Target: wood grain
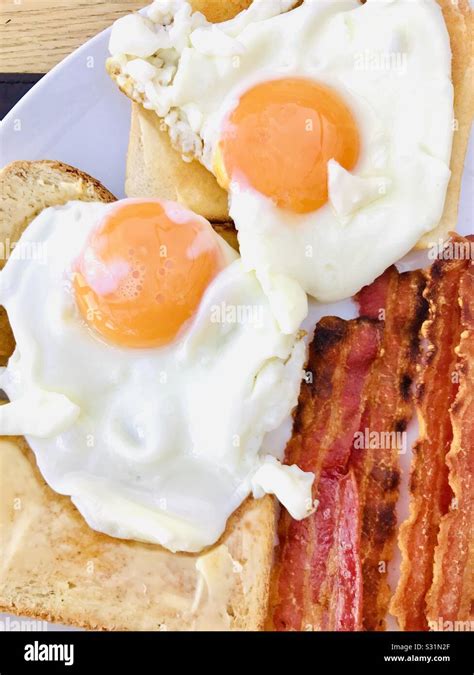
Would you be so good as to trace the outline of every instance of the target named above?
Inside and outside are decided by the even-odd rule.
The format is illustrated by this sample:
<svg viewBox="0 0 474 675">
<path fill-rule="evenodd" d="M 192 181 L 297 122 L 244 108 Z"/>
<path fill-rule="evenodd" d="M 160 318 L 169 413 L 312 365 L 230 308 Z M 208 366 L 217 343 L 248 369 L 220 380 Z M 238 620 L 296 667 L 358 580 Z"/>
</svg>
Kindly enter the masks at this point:
<svg viewBox="0 0 474 675">
<path fill-rule="evenodd" d="M 134 1 L 66 0 L 0 0 L 0 72 L 9 73 L 42 73 L 46 72 L 87 40 L 107 27 L 120 16 L 149 4 L 149 0 Z"/>
</svg>

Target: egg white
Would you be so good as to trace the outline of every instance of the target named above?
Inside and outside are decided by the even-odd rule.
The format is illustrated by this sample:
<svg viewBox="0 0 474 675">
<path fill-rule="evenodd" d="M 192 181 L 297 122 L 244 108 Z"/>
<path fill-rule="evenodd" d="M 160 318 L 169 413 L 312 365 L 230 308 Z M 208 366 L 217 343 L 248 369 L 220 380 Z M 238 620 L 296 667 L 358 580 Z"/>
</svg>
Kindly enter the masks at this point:
<svg viewBox="0 0 474 675">
<path fill-rule="evenodd" d="M 261 477 L 268 460 L 260 449 L 267 435 L 285 422 L 297 401 L 306 350 L 298 335 L 282 335 L 255 275 L 245 271 L 231 248 L 216 234 L 216 241 L 226 256 L 227 265 L 208 287 L 197 313 L 178 340 L 162 349 L 125 349 L 107 343 L 88 327 L 79 314 L 71 284 L 72 265 L 83 249 L 90 232 L 115 205 L 73 202 L 63 206 L 44 210 L 27 228 L 17 247 L 26 251 L 40 242 L 43 255 L 34 259 L 10 258 L 0 276 L 0 301 L 6 307 L 17 345 L 0 382 L 11 402 L 0 409 L 0 434 L 25 434 L 47 483 L 58 493 L 69 495 L 90 526 L 109 535 L 158 543 L 172 550 L 196 551 L 215 542 L 223 531 L 228 517 L 257 486 L 253 480 L 258 469 Z M 307 512 L 313 474 L 295 473 L 279 464 L 281 481 L 291 504 Z M 282 453 L 284 447 L 272 447 L 274 454 Z"/>
<path fill-rule="evenodd" d="M 307 0 L 293 10 L 294 2 L 255 0 L 250 8 L 230 21 L 212 26 L 183 0 L 152 3 L 143 18 L 136 16 L 133 30 L 125 30 L 127 19 L 116 22 L 110 44 L 112 60 L 120 69 L 119 84 L 133 84 L 134 95 L 166 120 L 173 143 L 184 155 L 196 157 L 213 171 L 213 157 L 225 117 L 237 104 L 241 94 L 257 83 L 280 77 L 306 77 L 327 85 L 340 95 L 354 114 L 361 136 L 361 155 L 353 172 L 347 172 L 333 160 L 328 168 L 329 202 L 315 212 L 299 215 L 279 208 L 269 199 L 251 189 L 230 183 L 230 213 L 238 229 L 242 258 L 247 269 L 255 269 L 283 330 L 292 333 L 307 313 L 306 293 L 323 302 L 334 302 L 351 296 L 411 250 L 421 236 L 435 228 L 442 214 L 450 172 L 449 168 L 453 131 L 453 89 L 451 81 L 451 54 L 448 32 L 436 0 L 368 0 L 363 6 L 356 0 Z M 138 55 L 135 46 L 143 43 L 142 32 L 160 37 L 150 41 L 151 53 Z"/>
</svg>

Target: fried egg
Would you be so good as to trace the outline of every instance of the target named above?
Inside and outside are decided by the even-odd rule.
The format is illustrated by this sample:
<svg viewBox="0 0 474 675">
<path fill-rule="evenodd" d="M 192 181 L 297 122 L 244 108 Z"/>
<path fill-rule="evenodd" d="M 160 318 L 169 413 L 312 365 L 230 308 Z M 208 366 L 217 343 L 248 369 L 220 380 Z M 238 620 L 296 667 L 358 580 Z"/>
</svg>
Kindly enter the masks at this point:
<svg viewBox="0 0 474 675">
<path fill-rule="evenodd" d="M 204 219 L 175 204 L 153 200 L 126 200 L 112 204 L 74 202 L 45 210 L 28 226 L 0 275 L 0 301 L 6 308 L 17 346 L 0 381 L 11 402 L 0 407 L 0 434 L 26 436 L 46 481 L 55 491 L 69 496 L 92 528 L 110 535 L 160 544 L 173 551 L 197 551 L 215 542 L 225 529 L 227 519 L 249 494 L 276 493 L 298 519 L 310 513 L 312 475 L 279 463 L 285 446 L 267 442 L 271 433 L 285 423 L 297 402 L 306 349 L 298 334 L 283 335 L 255 274 L 245 270 L 237 255 Z"/>
<path fill-rule="evenodd" d="M 307 294 L 324 303 L 348 298 L 411 250 L 421 236 L 436 227 L 442 214 L 448 181 L 453 129 L 453 95 L 449 38 L 440 8 L 434 0 L 367 0 L 364 5 L 355 0 L 304 0 L 300 6 L 290 0 L 255 0 L 249 9 L 227 22 L 211 25 L 184 0 L 160 1 L 151 4 L 143 15 L 135 14 L 116 21 L 110 40 L 111 61 L 121 86 L 164 119 L 175 147 L 187 158 L 198 158 L 229 192 L 230 212 L 238 230 L 241 254 L 246 269 L 255 270 L 284 332 L 292 333 L 307 313 Z"/>
</svg>

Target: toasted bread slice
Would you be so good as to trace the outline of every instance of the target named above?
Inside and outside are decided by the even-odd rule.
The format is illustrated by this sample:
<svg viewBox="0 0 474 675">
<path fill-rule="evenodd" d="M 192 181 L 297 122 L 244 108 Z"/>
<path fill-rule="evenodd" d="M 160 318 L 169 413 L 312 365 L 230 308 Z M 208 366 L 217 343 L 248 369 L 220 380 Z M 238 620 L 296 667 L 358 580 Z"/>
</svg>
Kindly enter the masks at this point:
<svg viewBox="0 0 474 675">
<path fill-rule="evenodd" d="M 218 184 L 213 175 L 198 161 L 184 162 L 180 154 L 173 148 L 167 131 L 154 111 L 147 110 L 137 103 L 133 103 L 128 154 L 127 158 L 125 192 L 130 197 L 155 197 L 179 202 L 212 222 L 228 221 L 228 195 Z"/>
<path fill-rule="evenodd" d="M 214 176 L 198 161 L 184 162 L 179 152 L 172 147 L 166 127 L 153 111 L 148 111 L 138 103 L 133 103 L 132 108 L 132 115 L 126 173 L 125 193 L 130 197 L 155 197 L 176 200 L 214 223 L 228 223 L 224 230 L 225 238 L 230 237 L 230 242 L 234 247 L 236 243 L 236 235 L 229 223 L 228 204 L 228 195 L 218 184 Z M 192 9 L 202 12 L 211 22 L 221 22 L 232 18 L 251 4 L 253 0 L 191 0 Z M 122 91 L 133 100 L 131 89 L 123 88 Z M 109 74 L 115 79 L 117 73 L 108 65 Z"/>
<path fill-rule="evenodd" d="M 128 197 L 153 197 L 178 202 L 210 221 L 217 232 L 234 248 L 238 251 L 237 233 L 228 216 L 228 194 L 220 188 L 214 176 L 198 161 L 184 162 L 178 152 L 172 147 L 168 132 L 161 127 L 161 123 L 155 112 L 144 109 L 140 104 L 132 103 L 132 112 L 129 146 L 127 157 L 125 192 Z"/>
<path fill-rule="evenodd" d="M 461 186 L 464 164 L 474 112 L 474 39 L 473 35 L 474 27 L 474 13 L 469 5 L 469 0 L 436 0 L 442 9 L 446 25 L 450 36 L 452 55 L 452 79 L 454 87 L 454 129 L 453 146 L 450 165 L 451 175 L 446 197 L 443 214 L 437 227 L 422 238 L 418 244 L 417 248 L 427 248 L 432 244 L 438 244 L 439 240 L 447 240 L 449 232 L 456 231 Z"/>
<path fill-rule="evenodd" d="M 115 539 L 90 529 L 69 498 L 55 493 L 45 483 L 37 467 L 34 455 L 25 440 L 19 437 L 0 437 L 0 444 L 0 611 L 101 630 L 259 630 L 264 624 L 273 551 L 275 515 L 273 498 L 268 496 L 260 500 L 248 499 L 232 517 L 220 542 L 200 555 L 174 554 L 158 546 Z M 55 162 L 17 162 L 6 167 L 0 174 L 1 241 L 17 240 L 26 226 L 44 208 L 73 200 L 114 202 L 113 195 L 92 178 L 69 166 Z M 15 344 L 4 312 L 0 332 L 4 360 L 11 355 Z"/>
<path fill-rule="evenodd" d="M 8 237 L 13 241 L 17 241 L 28 223 L 46 207 L 58 205 L 74 200 L 111 202 L 116 200 L 113 194 L 92 177 L 73 167 L 56 161 L 17 161 L 8 165 L 0 171 L 0 241 L 4 241 Z M 0 260 L 0 270 L 4 265 L 6 260 Z"/>
<path fill-rule="evenodd" d="M 179 153 L 171 145 L 166 133 L 160 128 L 161 120 L 136 102 L 132 109 L 132 124 L 128 154 L 126 191 L 133 196 L 150 196 L 156 194 L 160 197 L 159 177 L 164 174 L 169 182 L 179 187 L 177 198 L 186 204 L 188 199 L 194 196 L 196 189 L 200 191 L 200 207 L 210 214 L 210 219 L 220 221 L 228 219 L 227 205 L 222 196 L 215 202 L 216 190 L 222 192 L 213 176 L 197 163 L 193 162 L 183 169 L 184 162 Z M 452 77 L 455 94 L 454 110 L 455 116 L 455 130 L 450 169 L 452 173 L 447 193 L 443 215 L 438 226 L 419 241 L 418 248 L 427 248 L 431 243 L 448 237 L 448 232 L 456 230 L 459 199 L 464 161 L 474 109 L 474 90 L 472 86 L 474 71 L 473 13 L 467 0 L 437 0 L 442 9 L 445 21 L 450 35 L 452 52 Z M 215 6 L 218 0 L 194 0 L 193 6 L 203 12 L 212 21 L 230 18 L 251 3 L 246 1 L 227 3 L 225 16 L 215 12 Z M 132 89 L 123 88 L 124 93 L 132 97 Z M 117 77 L 113 70 L 109 69 L 110 75 Z M 215 210 L 208 208 L 212 203 Z M 147 152 L 147 144 L 152 151 Z M 197 204 L 191 199 L 191 204 Z"/>
</svg>

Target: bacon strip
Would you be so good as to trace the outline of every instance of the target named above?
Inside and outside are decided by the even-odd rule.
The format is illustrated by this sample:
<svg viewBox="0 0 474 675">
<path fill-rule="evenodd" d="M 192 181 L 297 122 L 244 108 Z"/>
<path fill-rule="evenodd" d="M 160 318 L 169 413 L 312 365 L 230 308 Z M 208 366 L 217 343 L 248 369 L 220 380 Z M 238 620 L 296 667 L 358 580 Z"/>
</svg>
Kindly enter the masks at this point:
<svg viewBox="0 0 474 675">
<path fill-rule="evenodd" d="M 362 319 L 347 321 L 333 317 L 328 317 L 319 322 L 311 345 L 308 366 L 313 379 L 302 386 L 293 435 L 286 449 L 286 460 L 289 464 L 296 463 L 305 471 L 313 471 L 316 475 L 312 497 L 319 499 L 319 507 L 313 515 L 301 521 L 295 521 L 283 510 L 279 524 L 279 538 L 272 590 L 270 613 L 273 628 L 277 630 L 331 629 L 360 630 L 361 572 L 358 551 L 358 517 L 348 522 L 350 512 L 358 512 L 357 491 L 352 477 L 346 478 L 347 468 L 354 436 L 358 428 L 365 403 L 364 393 L 372 365 L 378 353 L 380 340 L 380 327 L 376 322 Z M 330 610 L 336 593 L 337 611 Z M 338 586 L 342 575 L 346 582 Z M 341 541 L 346 541 L 347 547 L 341 547 Z"/>
<path fill-rule="evenodd" d="M 385 317 L 385 311 L 394 281 L 398 276 L 397 267 L 393 266 L 388 269 L 371 284 L 362 288 L 356 296 L 356 300 L 359 305 L 360 316 L 364 316 L 377 320 L 383 320 Z"/>
<path fill-rule="evenodd" d="M 363 626 L 365 630 L 383 630 L 391 593 L 387 578 L 388 565 L 394 553 L 396 529 L 396 505 L 398 500 L 400 475 L 399 454 L 406 451 L 404 433 L 412 414 L 412 399 L 411 388 L 419 346 L 419 332 L 427 311 L 427 304 L 423 297 L 425 281 L 422 271 L 399 274 L 395 267 L 391 267 L 371 285 L 363 289 L 357 297 L 362 315 L 385 320 L 381 353 L 372 370 L 367 403 L 362 419 L 360 432 L 370 443 L 354 444 L 351 459 L 358 485 L 362 516 L 361 553 L 364 585 Z"/>
<path fill-rule="evenodd" d="M 446 629 L 447 622 L 472 620 L 472 605 L 474 597 L 474 547 L 472 534 L 474 507 L 474 321 L 474 267 L 473 262 L 463 274 L 460 284 L 461 319 L 462 334 L 458 354 L 459 391 L 450 412 L 453 435 L 451 448 L 446 458 L 449 474 L 449 482 L 454 495 L 448 514 L 442 517 L 441 521 L 434 561 L 433 582 L 427 598 L 427 615 L 429 625 L 435 629 Z"/>
<path fill-rule="evenodd" d="M 351 470 L 347 475 L 337 481 L 336 490 L 337 509 L 333 553 L 335 559 L 330 569 L 334 569 L 330 584 L 332 588 L 327 623 L 323 626 L 325 630 L 342 631 L 353 631 L 360 630 L 362 624 L 363 590 L 362 571 L 360 561 L 360 508 L 357 482 Z"/>
<path fill-rule="evenodd" d="M 429 318 L 423 326 L 422 333 L 428 344 L 420 364 L 421 368 L 417 383 L 416 405 L 420 426 L 420 437 L 413 450 L 410 485 L 410 516 L 400 528 L 399 543 L 402 554 L 401 577 L 391 605 L 391 612 L 396 616 L 403 630 L 427 630 L 428 626 L 425 614 L 425 599 L 433 578 L 433 561 L 439 526 L 442 517 L 448 510 L 452 495 L 448 480 L 446 458 L 453 436 L 451 421 L 448 412 L 456 397 L 457 385 L 453 376 L 457 361 L 455 349 L 459 342 L 461 327 L 458 299 L 459 283 L 467 264 L 466 260 L 437 260 L 429 272 L 425 296 L 429 303 Z"/>
</svg>

